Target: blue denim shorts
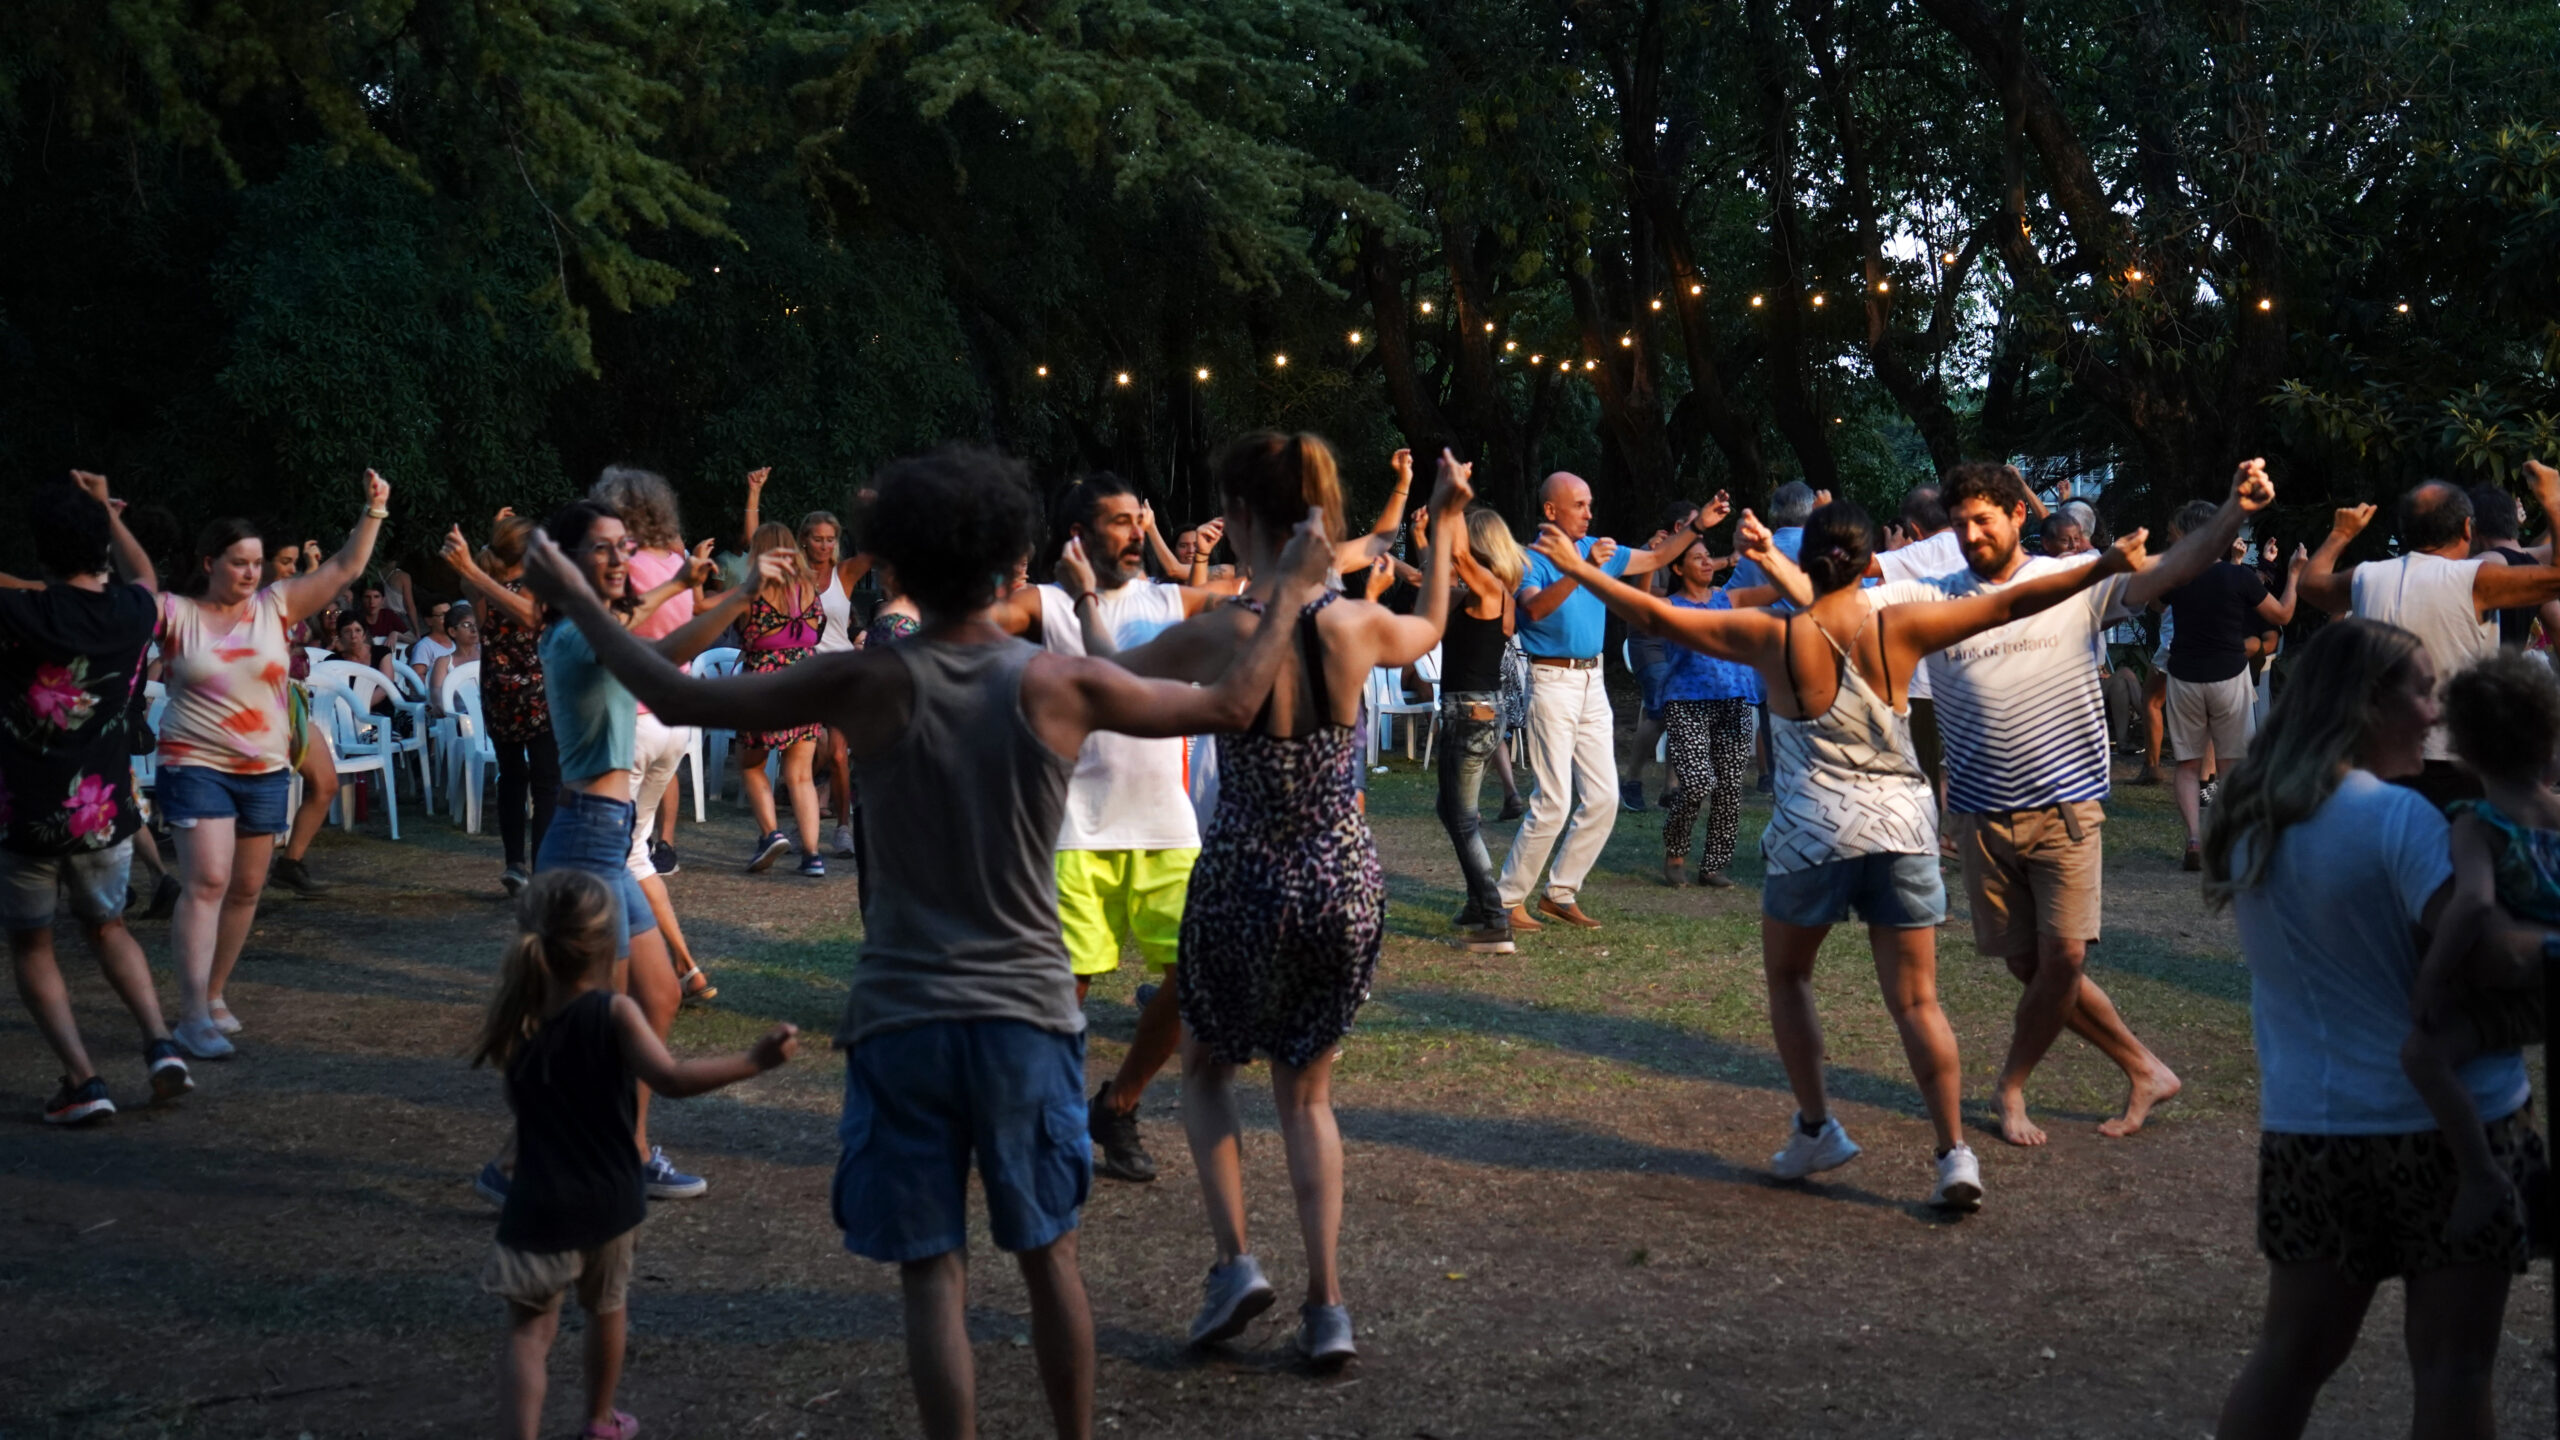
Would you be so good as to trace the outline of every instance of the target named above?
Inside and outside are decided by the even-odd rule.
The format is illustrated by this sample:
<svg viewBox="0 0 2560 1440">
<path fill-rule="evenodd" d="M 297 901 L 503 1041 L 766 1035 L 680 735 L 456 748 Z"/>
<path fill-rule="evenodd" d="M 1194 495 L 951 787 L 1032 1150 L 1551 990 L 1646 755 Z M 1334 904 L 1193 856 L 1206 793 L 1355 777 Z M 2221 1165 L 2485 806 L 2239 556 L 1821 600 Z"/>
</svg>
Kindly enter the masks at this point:
<svg viewBox="0 0 2560 1440">
<path fill-rule="evenodd" d="M 1669 660 L 1643 666 L 1638 673 L 1642 710 L 1647 717 L 1658 718 L 1663 714 L 1664 703 L 1663 693 L 1673 668 Z"/>
<path fill-rule="evenodd" d="M 617 928 L 617 957 L 628 957 L 631 937 L 653 931 L 657 924 L 645 894 L 630 873 L 627 862 L 635 818 L 634 803 L 581 792 L 564 786 L 558 794 L 557 805 L 534 862 L 536 875 L 550 869 L 579 869 L 598 876 L 620 901 L 621 924 Z"/>
<path fill-rule="evenodd" d="M 1765 876 L 1762 893 L 1764 917 L 1802 927 L 1828 926 L 1850 920 L 1853 911 L 1866 925 L 1893 928 L 1932 928 L 1943 922 L 1947 913 L 1944 882 L 1936 855 L 1868 854 L 1829 862 L 1809 869 Z"/>
<path fill-rule="evenodd" d="M 966 1196 L 973 1155 L 986 1194 L 992 1237 L 999 1249 L 1015 1253 L 1042 1248 L 1075 1228 L 1091 1182 L 1091 1145 L 1084 1091 L 1084 1038 L 1009 1020 L 932 1021 L 876 1034 L 848 1049 L 846 1094 L 840 1128 L 842 1150 L 833 1185 L 833 1211 L 848 1251 L 891 1264 L 922 1260 L 965 1247 L 967 1232 Z"/>
<path fill-rule="evenodd" d="M 59 896 L 67 896 L 72 914 L 81 924 L 96 927 L 120 920 L 126 902 L 133 845 L 130 837 L 109 847 L 59 856 L 27 856 L 0 849 L 0 928 L 14 934 L 53 929 Z"/>
<path fill-rule="evenodd" d="M 158 770 L 153 784 L 159 813 L 173 828 L 192 829 L 200 820 L 234 819 L 237 836 L 282 835 L 289 830 L 290 771 L 280 770 L 250 775 L 235 774 L 202 766 L 166 766 Z"/>
</svg>

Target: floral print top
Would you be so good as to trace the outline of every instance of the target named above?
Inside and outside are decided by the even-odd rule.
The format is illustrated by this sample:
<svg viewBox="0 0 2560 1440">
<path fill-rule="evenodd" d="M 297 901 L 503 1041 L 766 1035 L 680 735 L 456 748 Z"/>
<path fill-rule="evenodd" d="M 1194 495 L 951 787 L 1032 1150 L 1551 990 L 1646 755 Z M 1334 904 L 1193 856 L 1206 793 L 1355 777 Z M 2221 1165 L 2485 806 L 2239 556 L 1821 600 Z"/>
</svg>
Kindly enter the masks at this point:
<svg viewBox="0 0 2560 1440">
<path fill-rule="evenodd" d="M 152 592 L 137 585 L 113 584 L 101 593 L 58 583 L 42 590 L 0 592 L 0 849 L 43 858 L 106 848 L 130 836 L 140 823 L 129 772 L 135 694 L 142 682 L 143 659 L 158 619 Z"/>
<path fill-rule="evenodd" d="M 213 610 L 193 598 L 163 594 L 159 600 L 160 635 L 169 703 L 162 723 L 158 759 L 162 765 L 195 766 L 243 776 L 283 771 L 290 765 L 285 686 L 291 672 L 284 599 L 278 588 L 266 586 L 251 596 L 240 619 L 225 625 Z"/>
<path fill-rule="evenodd" d="M 539 631 L 523 628 L 502 606 L 489 605 L 484 614 L 480 682 L 482 706 L 493 740 L 518 745 L 533 743 L 550 734 L 550 716 L 544 688 Z M 502 582 L 509 593 L 524 594 L 520 579 Z"/>
</svg>

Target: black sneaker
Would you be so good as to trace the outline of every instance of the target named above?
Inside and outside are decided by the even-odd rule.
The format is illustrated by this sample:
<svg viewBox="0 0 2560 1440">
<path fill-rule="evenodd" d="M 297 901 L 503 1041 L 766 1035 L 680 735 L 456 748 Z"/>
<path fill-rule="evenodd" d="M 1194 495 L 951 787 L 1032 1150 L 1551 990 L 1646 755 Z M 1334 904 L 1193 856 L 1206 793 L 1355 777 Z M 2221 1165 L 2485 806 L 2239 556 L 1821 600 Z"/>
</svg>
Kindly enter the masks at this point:
<svg viewBox="0 0 2560 1440">
<path fill-rule="evenodd" d="M 670 876 L 680 872 L 680 860 L 676 849 L 669 843 L 653 839 L 649 845 L 649 860 L 655 872 L 661 876 Z"/>
<path fill-rule="evenodd" d="M 1111 1089 L 1108 1085 L 1097 1091 L 1089 1105 L 1089 1133 L 1101 1153 L 1095 1164 L 1096 1172 L 1107 1177 L 1139 1183 L 1151 1182 L 1156 1176 L 1156 1166 L 1142 1144 L 1135 1109 L 1122 1113 L 1103 1103 Z"/>
<path fill-rule="evenodd" d="M 270 886 L 282 886 L 305 898 L 316 898 L 335 887 L 311 877 L 303 861 L 279 855 L 272 864 L 270 875 Z"/>
<path fill-rule="evenodd" d="M 768 833 L 760 839 L 745 868 L 747 873 L 761 873 L 768 869 L 780 856 L 790 849 L 790 843 L 783 833 L 778 830 Z"/>
<path fill-rule="evenodd" d="M 155 1099 L 162 1102 L 174 1101 L 188 1093 L 194 1088 L 189 1068 L 173 1040 L 164 1038 L 150 1042 L 146 1049 L 145 1056 L 149 1083 Z"/>
<path fill-rule="evenodd" d="M 117 1111 L 102 1077 L 94 1076 L 76 1088 L 64 1076 L 57 1091 L 43 1110 L 44 1123 L 66 1126 L 88 1124 L 111 1116 Z"/>
<path fill-rule="evenodd" d="M 150 903 L 143 913 L 142 918 L 154 920 L 166 919 L 173 914 L 175 906 L 182 893 L 181 885 L 174 875 L 163 872 L 156 883 Z"/>
<path fill-rule="evenodd" d="M 529 882 L 529 877 L 523 867 L 516 865 L 509 865 L 502 870 L 500 881 L 502 888 L 508 897 L 512 898 L 518 895 Z"/>
<path fill-rule="evenodd" d="M 1526 812 L 1526 804 L 1517 796 L 1506 800 L 1496 817 L 1498 823 L 1514 821 L 1523 817 Z"/>
<path fill-rule="evenodd" d="M 803 876 L 815 878 L 824 878 L 827 873 L 825 859 L 814 851 L 804 853 L 798 867 L 798 873 Z"/>
<path fill-rule="evenodd" d="M 1621 783 L 1620 794 L 1622 809 L 1629 812 L 1640 812 L 1646 808 L 1640 783 L 1630 781 Z"/>
<path fill-rule="evenodd" d="M 2210 808 L 2215 804 L 2218 793 L 2218 780 L 2206 780 L 2200 784 L 2198 799 L 2200 808 Z"/>
</svg>

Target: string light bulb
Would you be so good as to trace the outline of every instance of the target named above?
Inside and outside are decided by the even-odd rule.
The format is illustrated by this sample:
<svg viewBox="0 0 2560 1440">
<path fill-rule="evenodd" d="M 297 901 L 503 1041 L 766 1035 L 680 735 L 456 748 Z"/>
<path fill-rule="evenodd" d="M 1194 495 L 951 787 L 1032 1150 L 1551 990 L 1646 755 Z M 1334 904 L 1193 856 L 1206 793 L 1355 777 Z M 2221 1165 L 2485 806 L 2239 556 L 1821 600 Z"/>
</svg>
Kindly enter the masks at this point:
<svg viewBox="0 0 2560 1440">
<path fill-rule="evenodd" d="M 1843 417 L 1835 416 L 1832 422 L 1836 425 L 1840 425 L 1845 423 Z"/>
<path fill-rule="evenodd" d="M 1288 356 L 1284 353 L 1279 353 L 1274 356 L 1274 368 L 1285 368 L 1289 362 Z"/>
<path fill-rule="evenodd" d="M 2406 314 L 2410 312 L 2410 307 L 2408 303 L 2404 301 L 2398 303 L 2395 308 L 2398 314 Z"/>
<path fill-rule="evenodd" d="M 1433 302 L 1426 300 L 1422 300 L 1419 305 L 1419 312 L 1426 315 L 1433 313 Z"/>
<path fill-rule="evenodd" d="M 1889 293 L 1891 289 L 1891 285 L 1889 279 L 1880 279 L 1876 282 L 1875 289 L 1880 293 Z"/>
<path fill-rule="evenodd" d="M 711 268 L 715 275 L 722 273 L 722 266 L 716 265 Z"/>
<path fill-rule="evenodd" d="M 1201 382 L 1206 382 L 1212 377 L 1209 368 L 1201 367 L 1195 370 L 1195 378 Z"/>
<path fill-rule="evenodd" d="M 1688 293 L 1693 297 L 1703 295 L 1703 288 L 1702 284 L 1693 282 L 1689 287 Z"/>
<path fill-rule="evenodd" d="M 1650 300 L 1650 309 L 1657 312 L 1663 310 L 1663 302 L 1658 296 Z"/>
<path fill-rule="evenodd" d="M 1362 332 L 1355 330 L 1348 333 L 1348 343 L 1355 347 L 1360 345 L 1363 341 Z"/>
<path fill-rule="evenodd" d="M 1569 372 L 1572 368 L 1572 363 L 1569 358 L 1559 360 L 1559 366 L 1560 372 Z"/>
<path fill-rule="evenodd" d="M 1960 256 L 1953 251 L 1942 252 L 1941 259 L 1944 264 L 1952 265 L 1958 262 Z"/>
<path fill-rule="evenodd" d="M 1811 303 L 1813 307 L 1820 308 L 1824 306 L 1826 302 L 1826 298 L 1822 293 L 1817 293 L 1811 297 Z"/>
<path fill-rule="evenodd" d="M 1764 296 L 1756 294 L 1750 297 L 1749 303 L 1751 307 L 1758 308 L 1764 305 Z"/>
<path fill-rule="evenodd" d="M 1534 365 L 1542 365 L 1543 361 L 1543 354 L 1533 354 L 1530 358 L 1530 363 Z"/>
<path fill-rule="evenodd" d="M 1044 379 L 1048 377 L 1049 373 L 1049 368 L 1045 365 L 1035 366 L 1035 377 Z"/>
<path fill-rule="evenodd" d="M 2257 307 L 2261 312 L 2271 311 L 2272 307 L 2272 300 L 2268 298 L 2261 298 L 2257 303 Z"/>
<path fill-rule="evenodd" d="M 1496 326 L 1494 322 L 1488 321 L 1483 324 L 1483 329 L 1485 333 L 1490 334 L 1495 332 Z"/>
<path fill-rule="evenodd" d="M 1117 385 L 1125 387 L 1132 383 L 1132 376 L 1128 371 L 1117 372 L 1115 379 Z"/>
<path fill-rule="evenodd" d="M 1516 340 L 1505 342 L 1504 348 L 1506 352 L 1516 352 L 1518 346 Z"/>
<path fill-rule="evenodd" d="M 1631 348 L 1634 343 L 1632 335 L 1622 335 L 1620 342 L 1622 348 Z"/>
<path fill-rule="evenodd" d="M 2144 273 L 2139 267 L 2127 271 L 2127 279 L 2132 282 L 2140 282 L 2145 278 Z"/>
<path fill-rule="evenodd" d="M 1584 363 L 1583 368 L 1587 371 L 1593 370 L 1597 368 L 1597 364 L 1596 359 L 1587 359 Z"/>
</svg>

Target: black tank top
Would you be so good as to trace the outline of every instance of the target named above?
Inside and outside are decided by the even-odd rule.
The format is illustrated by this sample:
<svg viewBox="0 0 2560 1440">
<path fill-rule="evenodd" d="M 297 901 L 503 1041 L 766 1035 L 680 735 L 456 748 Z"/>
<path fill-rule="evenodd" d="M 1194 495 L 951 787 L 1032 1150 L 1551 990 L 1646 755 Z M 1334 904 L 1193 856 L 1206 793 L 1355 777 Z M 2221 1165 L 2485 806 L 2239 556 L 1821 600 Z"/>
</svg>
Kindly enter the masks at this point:
<svg viewBox="0 0 2560 1440">
<path fill-rule="evenodd" d="M 2521 647 L 2529 642 L 2532 627 L 2537 616 L 2539 606 L 2522 606 L 2495 611 L 2501 645 Z M 2493 545 L 2488 548 L 2500 555 L 2512 566 L 2536 566 L 2542 563 L 2527 551 L 2507 545 Z"/>
<path fill-rule="evenodd" d="M 1501 660 L 1507 639 L 1500 614 L 1489 620 L 1474 619 L 1462 607 L 1463 590 L 1454 594 L 1443 638 L 1441 688 L 1443 693 L 1500 691 Z"/>
<path fill-rule="evenodd" d="M 523 1044 L 507 1068 L 507 1092 L 518 1126 L 518 1162 L 497 1229 L 497 1242 L 519 1251 L 553 1252 L 594 1248 L 639 1225 L 647 1213 L 642 1168 L 635 1145 L 636 1081 L 625 1062 L 611 1019 L 614 992 L 592 989 L 555 1013 Z"/>
</svg>

